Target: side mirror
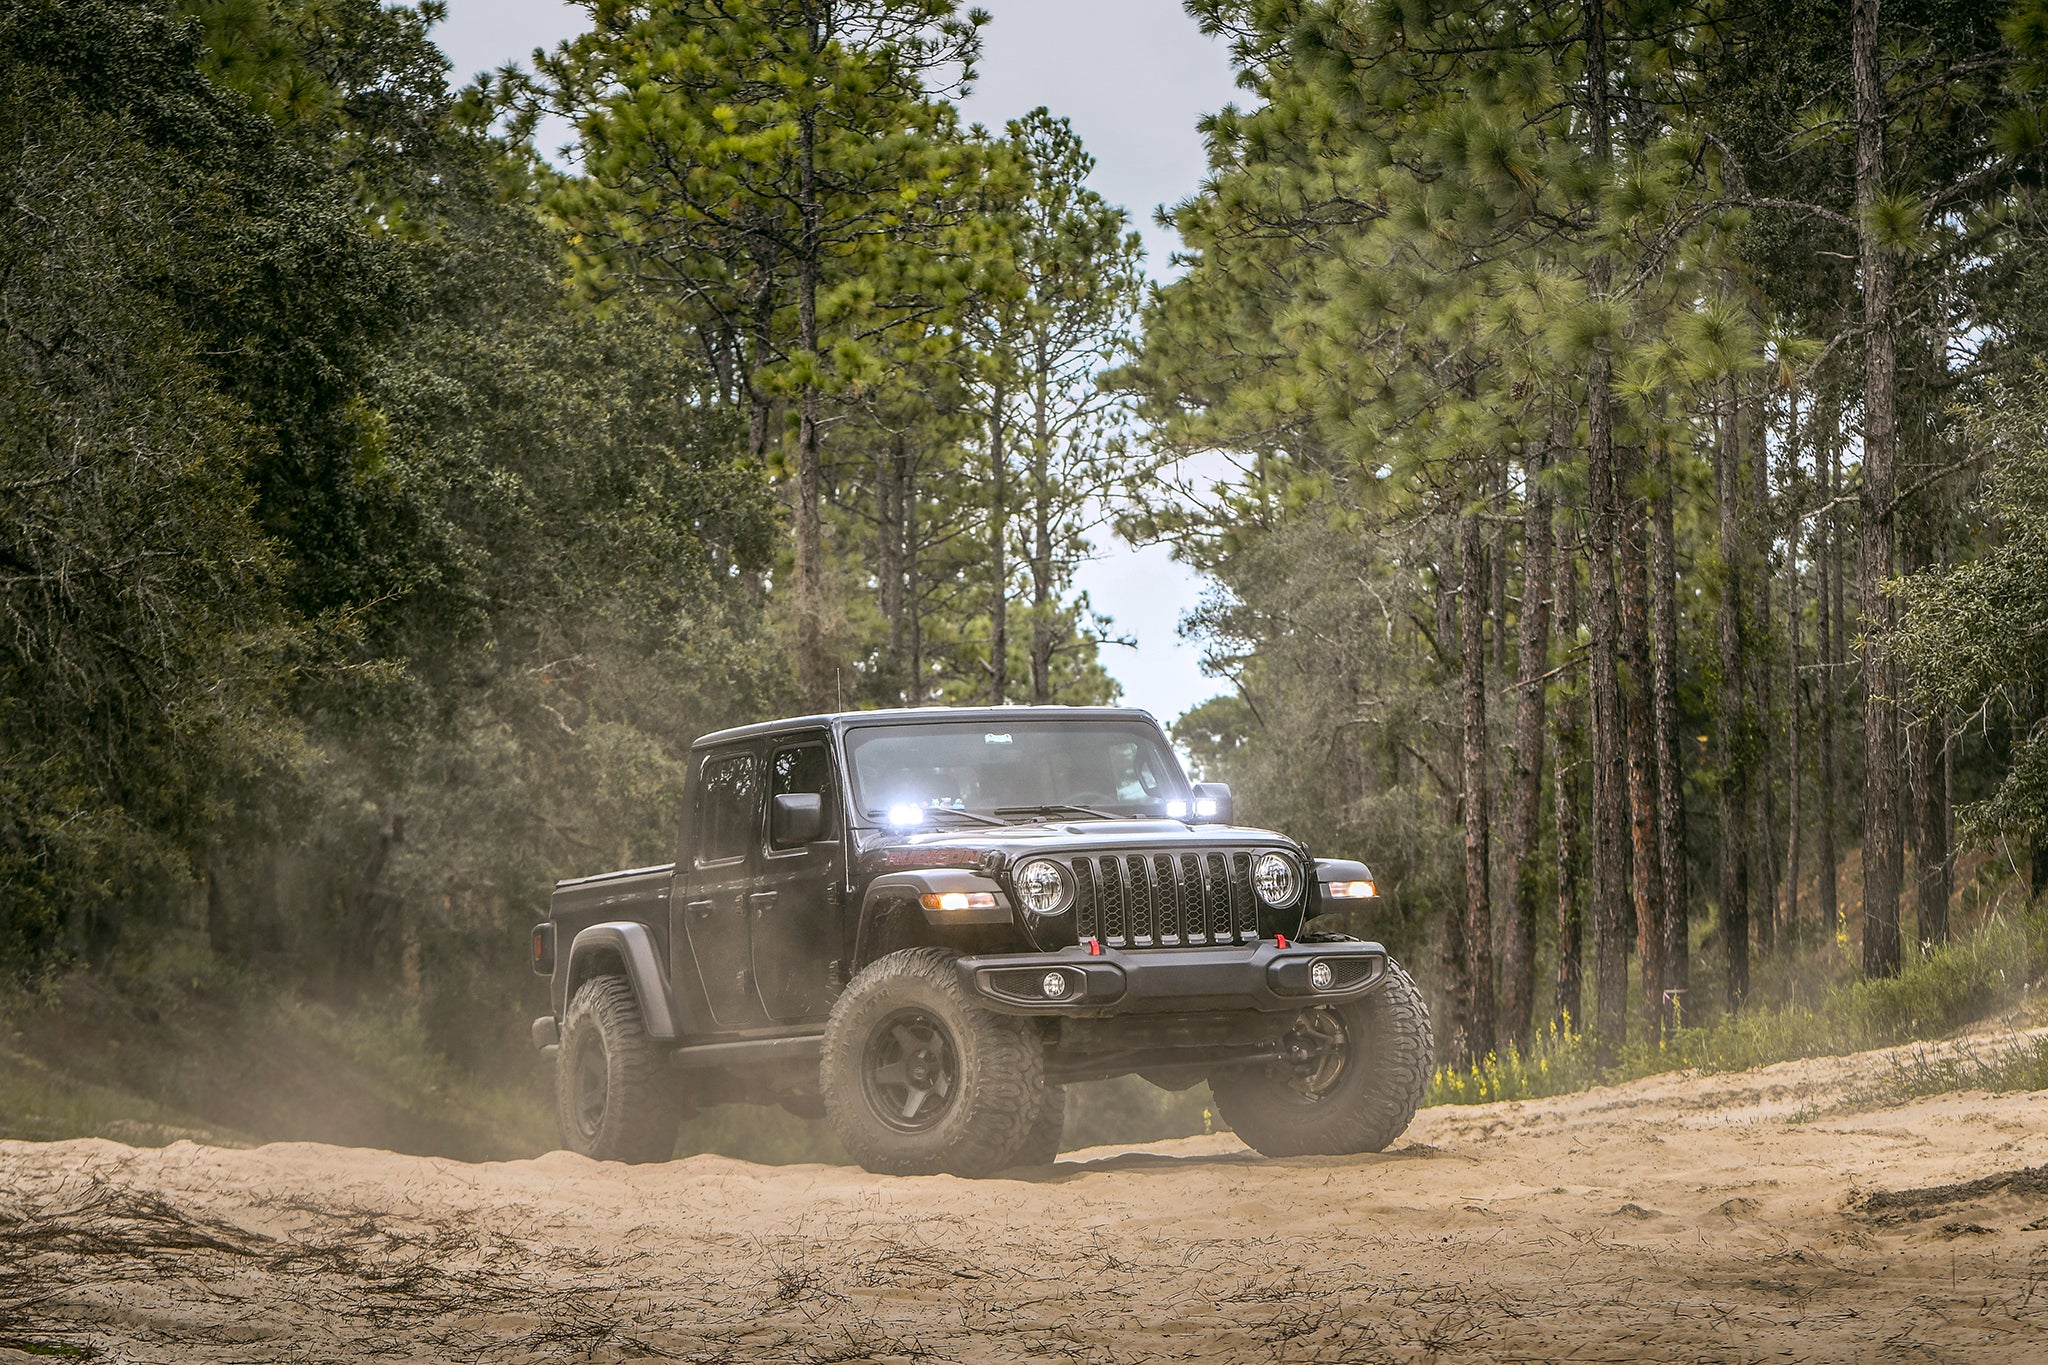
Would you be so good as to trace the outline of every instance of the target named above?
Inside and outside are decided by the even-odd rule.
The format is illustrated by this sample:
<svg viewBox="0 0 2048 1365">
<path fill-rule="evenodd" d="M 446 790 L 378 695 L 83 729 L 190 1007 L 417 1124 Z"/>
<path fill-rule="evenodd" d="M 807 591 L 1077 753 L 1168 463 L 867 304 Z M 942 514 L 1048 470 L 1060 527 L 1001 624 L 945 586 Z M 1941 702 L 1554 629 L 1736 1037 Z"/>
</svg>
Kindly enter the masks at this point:
<svg viewBox="0 0 2048 1365">
<path fill-rule="evenodd" d="M 1193 785 L 1193 814 L 1196 822 L 1226 824 L 1232 823 L 1234 816 L 1234 803 L 1228 784 L 1211 782 L 1200 782 Z"/>
<path fill-rule="evenodd" d="M 816 842 L 824 836 L 823 798 L 817 793 L 789 793 L 773 797 L 770 837 L 773 845 L 780 848 L 796 847 Z"/>
</svg>

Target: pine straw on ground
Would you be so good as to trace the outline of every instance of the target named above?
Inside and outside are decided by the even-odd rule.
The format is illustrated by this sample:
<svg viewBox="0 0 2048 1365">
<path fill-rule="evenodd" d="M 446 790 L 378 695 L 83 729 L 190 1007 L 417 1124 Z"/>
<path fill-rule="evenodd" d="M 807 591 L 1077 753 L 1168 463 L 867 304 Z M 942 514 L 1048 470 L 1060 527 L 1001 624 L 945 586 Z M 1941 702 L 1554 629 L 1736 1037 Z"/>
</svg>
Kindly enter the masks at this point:
<svg viewBox="0 0 2048 1365">
<path fill-rule="evenodd" d="M 368 1360 L 795 1362 L 1034 1362 L 1701 1361 L 2042 1358 L 2048 1315 L 2048 1095 L 1958 1093 L 1875 1106 L 1861 1100 L 1901 1063 L 1898 1051 L 1784 1064 L 1750 1073 L 1659 1078 L 1556 1099 L 1425 1111 L 1403 1145 L 1381 1156 L 1262 1162 L 1225 1136 L 1176 1140 L 1147 1153 L 1098 1151 L 1004 1180 L 886 1179 L 835 1166 L 763 1167 L 711 1156 L 636 1169 L 562 1155 L 476 1166 L 300 1143 L 237 1151 L 182 1145 L 151 1152 L 103 1142 L 0 1144 L 0 1345 L 110 1362 L 314 1364 Z"/>
</svg>

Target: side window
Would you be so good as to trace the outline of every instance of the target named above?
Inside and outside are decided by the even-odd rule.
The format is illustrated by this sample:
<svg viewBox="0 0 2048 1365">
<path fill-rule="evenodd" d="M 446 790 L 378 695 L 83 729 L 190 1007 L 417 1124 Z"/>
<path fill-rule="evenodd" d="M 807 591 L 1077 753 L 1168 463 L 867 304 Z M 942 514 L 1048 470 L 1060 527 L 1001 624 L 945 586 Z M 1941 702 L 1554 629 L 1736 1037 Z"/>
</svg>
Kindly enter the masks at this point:
<svg viewBox="0 0 2048 1365">
<path fill-rule="evenodd" d="M 807 744 L 776 751 L 770 766 L 770 802 L 773 797 L 788 794 L 816 794 L 821 797 L 829 827 L 832 808 L 827 751 L 823 745 Z M 771 844 L 778 849 L 784 845 Z"/>
<path fill-rule="evenodd" d="M 743 857 L 752 843 L 758 820 L 759 766 L 754 756 L 744 752 L 710 756 L 704 762 L 697 809 L 698 846 L 695 860 L 701 865 Z"/>
</svg>

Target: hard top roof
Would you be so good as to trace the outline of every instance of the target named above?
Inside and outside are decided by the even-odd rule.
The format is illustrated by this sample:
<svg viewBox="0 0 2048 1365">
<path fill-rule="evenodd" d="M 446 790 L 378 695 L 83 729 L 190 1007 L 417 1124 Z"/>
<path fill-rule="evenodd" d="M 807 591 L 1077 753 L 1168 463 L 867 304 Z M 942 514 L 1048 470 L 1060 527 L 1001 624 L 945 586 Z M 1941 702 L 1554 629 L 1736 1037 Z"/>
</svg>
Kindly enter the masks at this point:
<svg viewBox="0 0 2048 1365">
<path fill-rule="evenodd" d="M 1150 712 L 1136 708 L 1104 706 L 1013 705 L 1005 706 L 900 708 L 827 713 L 755 723 L 709 733 L 693 741 L 692 749 L 800 730 L 831 729 L 837 734 L 849 725 L 874 723 L 1009 722 L 1027 718 L 1139 720 L 1159 724 Z"/>
</svg>

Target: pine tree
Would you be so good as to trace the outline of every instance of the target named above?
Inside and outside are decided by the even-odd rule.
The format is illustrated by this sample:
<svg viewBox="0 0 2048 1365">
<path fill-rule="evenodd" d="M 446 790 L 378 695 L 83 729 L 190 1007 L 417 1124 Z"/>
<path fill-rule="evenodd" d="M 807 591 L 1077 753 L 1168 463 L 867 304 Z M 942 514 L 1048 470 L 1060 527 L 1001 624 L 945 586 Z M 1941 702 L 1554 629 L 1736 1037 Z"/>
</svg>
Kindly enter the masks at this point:
<svg viewBox="0 0 2048 1365">
<path fill-rule="evenodd" d="M 827 398 L 873 376 L 892 347 L 918 344 L 970 270 L 971 213 L 949 187 L 979 173 L 941 84 L 971 80 L 982 14 L 957 15 L 952 0 L 655 0 L 592 5 L 597 27 L 554 54 L 541 69 L 551 98 L 578 119 L 588 179 L 566 183 L 550 203 L 577 236 L 585 275 L 597 288 L 612 271 L 670 290 L 710 358 L 747 402 L 754 453 L 767 454 L 774 415 L 785 401 L 794 407 L 796 431 L 786 461 L 793 491 L 793 610 L 801 695 L 815 708 L 834 704 L 835 631 L 827 598 L 823 437 Z"/>
</svg>

